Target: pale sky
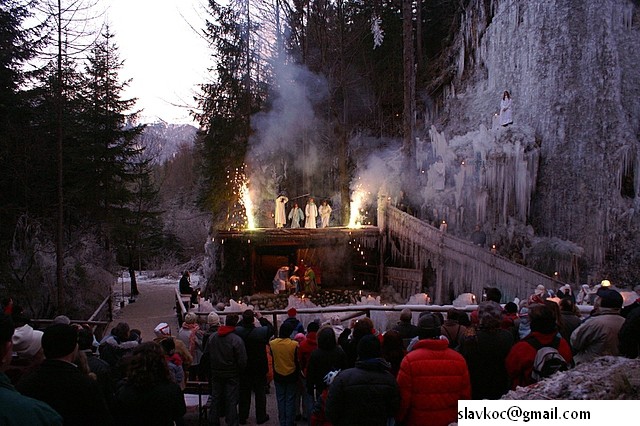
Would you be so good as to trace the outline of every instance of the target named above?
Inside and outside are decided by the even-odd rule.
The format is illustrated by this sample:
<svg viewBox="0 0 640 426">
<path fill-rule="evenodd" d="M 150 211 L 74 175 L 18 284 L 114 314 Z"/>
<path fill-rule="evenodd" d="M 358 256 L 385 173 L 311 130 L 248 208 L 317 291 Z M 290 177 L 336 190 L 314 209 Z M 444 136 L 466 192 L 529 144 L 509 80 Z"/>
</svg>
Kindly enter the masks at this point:
<svg viewBox="0 0 640 426">
<path fill-rule="evenodd" d="M 136 106 L 143 109 L 141 122 L 147 123 L 161 119 L 170 123 L 195 124 L 188 114 L 189 107 L 195 108 L 196 104 L 193 98 L 200 84 L 208 81 L 206 69 L 211 67 L 211 53 L 206 41 L 196 32 L 202 30 L 205 24 L 206 14 L 204 7 L 206 0 L 100 0 L 99 6 L 105 6 L 107 19 L 116 44 L 119 48 L 120 57 L 124 62 L 124 66 L 120 73 L 121 80 L 132 79 L 129 86 L 124 93 L 125 98 L 138 98 Z"/>
</svg>

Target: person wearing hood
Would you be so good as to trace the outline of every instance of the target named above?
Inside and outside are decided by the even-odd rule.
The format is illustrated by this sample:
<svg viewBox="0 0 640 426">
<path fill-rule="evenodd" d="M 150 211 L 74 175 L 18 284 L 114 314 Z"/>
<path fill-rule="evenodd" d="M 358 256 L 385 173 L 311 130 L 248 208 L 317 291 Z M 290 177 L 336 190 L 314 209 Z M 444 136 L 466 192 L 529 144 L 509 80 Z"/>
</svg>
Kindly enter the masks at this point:
<svg viewBox="0 0 640 426">
<path fill-rule="evenodd" d="M 235 314 L 228 314 L 225 320 L 225 325 L 219 327 L 217 331 L 210 337 L 207 349 L 211 368 L 211 391 L 212 401 L 209 418 L 210 425 L 219 425 L 219 418 L 224 414 L 227 425 L 239 425 L 238 409 L 240 390 L 240 373 L 246 368 L 247 360 L 247 355 L 243 339 L 234 332 L 239 320 L 239 316 Z M 221 405 L 225 409 L 224 413 L 219 411 Z"/>
<path fill-rule="evenodd" d="M 394 375 L 390 371 L 391 365 L 381 357 L 381 345 L 379 339 L 372 334 L 364 335 L 359 341 L 357 348 L 357 360 L 355 366 L 342 371 L 335 377 L 328 391 L 325 409 L 326 416 L 334 426 L 355 426 L 359 425 L 374 426 L 386 426 L 389 419 L 393 417 L 400 406 L 400 391 Z"/>
<path fill-rule="evenodd" d="M 448 347 L 448 340 L 441 337 L 441 328 L 442 322 L 438 316 L 430 312 L 425 312 L 418 321 L 419 333 L 419 339 L 412 349 L 404 358 L 401 364 L 397 379 L 401 397 L 401 404 L 395 419 L 406 426 L 421 425 L 445 426 L 457 421 L 457 409 L 459 400 L 467 400 L 471 398 L 471 389 L 470 378 L 467 364 L 462 355 Z"/>
</svg>

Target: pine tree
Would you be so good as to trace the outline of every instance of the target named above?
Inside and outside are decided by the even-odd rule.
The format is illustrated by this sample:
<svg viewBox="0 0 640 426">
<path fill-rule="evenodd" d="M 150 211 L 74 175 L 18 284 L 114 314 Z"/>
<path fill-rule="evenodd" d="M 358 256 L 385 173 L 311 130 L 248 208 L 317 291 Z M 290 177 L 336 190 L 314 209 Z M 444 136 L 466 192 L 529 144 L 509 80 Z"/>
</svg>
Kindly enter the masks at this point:
<svg viewBox="0 0 640 426">
<path fill-rule="evenodd" d="M 2 241 L 6 241 L 11 232 L 12 227 L 5 225 L 15 223 L 20 214 L 19 207 L 24 204 L 24 200 L 30 192 L 24 187 L 25 179 L 23 142 L 23 129 L 28 121 L 28 105 L 24 96 L 23 85 L 28 77 L 22 69 L 23 64 L 35 55 L 35 43 L 32 31 L 26 31 L 22 28 L 22 24 L 30 15 L 26 6 L 17 1 L 3 0 L 0 3 L 0 141 L 0 168 L 2 172 L 0 176 L 0 223 L 5 224 L 0 229 L 0 237 Z"/>
<path fill-rule="evenodd" d="M 250 117 L 259 103 L 259 98 L 250 91 L 250 81 L 247 55 L 252 53 L 247 51 L 245 28 L 237 24 L 242 21 L 241 10 L 235 9 L 233 4 L 223 6 L 212 0 L 209 3 L 211 18 L 207 23 L 206 35 L 211 41 L 216 64 L 212 82 L 202 85 L 202 93 L 199 99 L 200 112 L 196 116 L 203 130 L 198 139 L 198 150 L 202 159 L 201 174 L 204 178 L 202 182 L 200 202 L 203 208 L 213 212 L 215 222 L 222 227 L 233 204 L 233 187 L 227 183 L 229 173 L 243 165 L 250 131 Z"/>
<path fill-rule="evenodd" d="M 115 241 L 115 249 L 130 271 L 132 297 L 138 294 L 135 278 L 135 261 L 140 249 L 147 225 L 162 229 L 148 218 L 157 216 L 157 190 L 151 182 L 150 158 L 146 157 L 139 137 L 145 126 L 130 124 L 135 122 L 136 113 L 128 113 L 135 105 L 135 99 L 123 99 L 122 94 L 127 82 L 121 83 L 118 76 L 123 64 L 119 58 L 118 49 L 113 40 L 114 36 L 107 27 L 101 38 L 92 49 L 85 71 L 87 82 L 84 97 L 86 104 L 83 126 L 86 131 L 83 138 L 84 146 L 77 152 L 78 158 L 73 169 L 76 174 L 76 180 L 85 186 L 79 191 L 88 199 L 87 210 L 103 228 L 101 233 L 107 250 L 112 248 L 111 239 Z M 86 194 L 94 194 L 89 198 Z"/>
</svg>

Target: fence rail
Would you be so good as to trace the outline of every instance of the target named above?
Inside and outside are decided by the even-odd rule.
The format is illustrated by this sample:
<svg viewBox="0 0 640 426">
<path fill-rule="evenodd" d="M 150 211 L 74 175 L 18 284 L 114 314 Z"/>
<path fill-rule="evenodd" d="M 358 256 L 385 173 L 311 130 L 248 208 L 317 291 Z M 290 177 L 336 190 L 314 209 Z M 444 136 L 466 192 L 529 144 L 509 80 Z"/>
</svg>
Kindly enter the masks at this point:
<svg viewBox="0 0 640 426">
<path fill-rule="evenodd" d="M 87 320 L 78 320 L 70 319 L 71 324 L 89 325 L 96 336 L 102 336 L 104 332 L 113 319 L 112 300 L 112 296 L 109 294 Z M 54 319 L 32 319 L 29 321 L 39 328 L 45 327 L 53 323 Z"/>
<path fill-rule="evenodd" d="M 475 311 L 479 305 L 454 306 L 452 305 L 411 305 L 403 304 L 401 305 L 362 305 L 334 306 L 310 308 L 297 308 L 297 315 L 314 314 L 345 314 L 343 315 L 338 315 L 340 322 L 344 322 L 354 318 L 365 316 L 370 318 L 372 312 L 399 312 L 407 308 L 414 312 L 440 312 L 444 314 L 448 311 L 453 308 L 469 313 Z M 279 326 L 278 315 L 287 315 L 287 310 L 259 311 L 263 317 L 271 317 L 271 321 L 277 330 Z M 589 314 L 594 307 L 590 305 L 577 305 L 578 310 L 584 315 Z M 230 314 L 237 314 L 241 316 L 242 312 L 234 311 L 215 311 L 219 316 L 224 316 Z M 206 317 L 210 312 L 194 312 L 199 318 L 199 322 L 206 322 Z"/>
<path fill-rule="evenodd" d="M 548 288 L 557 288 L 565 283 L 507 259 L 492 251 L 442 231 L 388 204 L 379 206 L 379 210 L 382 214 L 387 234 L 391 242 L 392 257 L 412 260 L 414 268 L 421 269 L 429 266 L 436 271 L 437 279 L 433 299 L 438 303 L 446 302 L 449 293 L 459 294 L 467 292 L 481 295 L 484 287 L 499 287 L 507 299 L 522 298 L 532 293 L 536 286 L 541 284 Z"/>
</svg>

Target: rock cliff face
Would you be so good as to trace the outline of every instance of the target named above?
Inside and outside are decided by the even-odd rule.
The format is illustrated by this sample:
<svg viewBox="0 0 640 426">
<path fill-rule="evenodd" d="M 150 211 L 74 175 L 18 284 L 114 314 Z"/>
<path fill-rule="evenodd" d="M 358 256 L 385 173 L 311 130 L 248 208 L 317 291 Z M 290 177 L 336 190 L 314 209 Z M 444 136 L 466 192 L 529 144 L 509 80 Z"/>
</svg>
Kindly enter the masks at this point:
<svg viewBox="0 0 640 426">
<path fill-rule="evenodd" d="M 455 75 L 445 91 L 445 115 L 448 119 L 439 126 L 450 136 L 461 135 L 477 130 L 480 125 L 491 126 L 492 115 L 497 112 L 503 91 L 508 89 L 512 95 L 514 124 L 531 127 L 540 146 L 540 161 L 536 187 L 528 220 L 538 235 L 573 241 L 582 247 L 597 276 L 621 269 L 619 264 L 630 261 L 620 248 L 637 246 L 640 241 L 640 140 L 640 2 L 628 0 L 473 0 L 466 12 L 456 42 Z"/>
</svg>

